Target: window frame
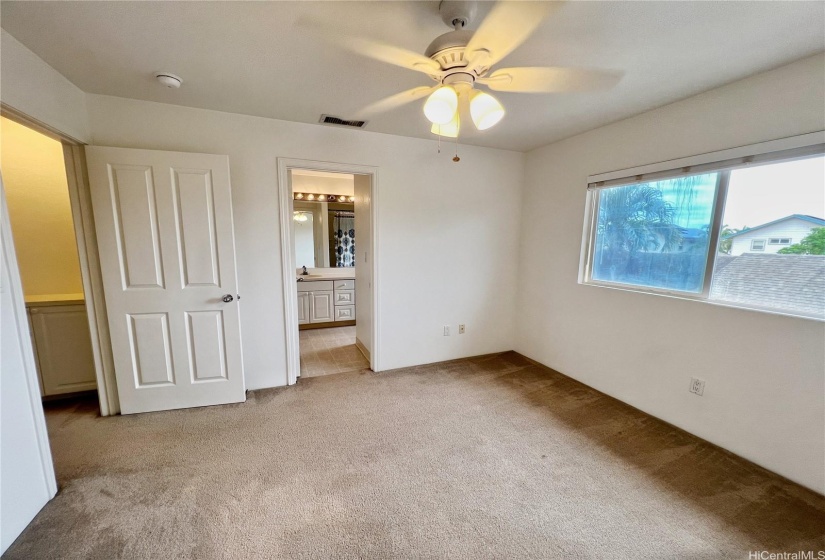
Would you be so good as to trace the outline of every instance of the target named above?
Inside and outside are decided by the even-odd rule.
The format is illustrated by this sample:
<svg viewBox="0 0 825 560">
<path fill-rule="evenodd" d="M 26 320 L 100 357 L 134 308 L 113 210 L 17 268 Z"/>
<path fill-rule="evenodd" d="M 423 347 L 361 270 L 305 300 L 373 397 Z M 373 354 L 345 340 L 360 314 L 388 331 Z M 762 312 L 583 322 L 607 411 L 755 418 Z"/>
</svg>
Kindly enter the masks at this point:
<svg viewBox="0 0 825 560">
<path fill-rule="evenodd" d="M 768 238 L 767 245 L 790 246 L 792 243 L 792 238 L 782 237 L 778 237 L 776 238 Z M 787 242 L 783 242 L 784 239 Z"/>
<path fill-rule="evenodd" d="M 589 176 L 588 180 L 578 284 L 672 297 L 708 303 L 722 306 L 823 321 L 822 317 L 802 314 L 798 312 L 712 299 L 710 297 L 719 241 L 731 174 L 733 170 L 825 155 L 825 131 L 813 133 L 715 152 L 628 169 Z M 607 188 L 625 186 L 702 174 L 712 172 L 719 173 L 712 208 L 709 241 L 701 292 L 691 292 L 617 282 L 605 282 L 592 278 L 598 220 L 600 192 Z"/>
<path fill-rule="evenodd" d="M 767 244 L 765 239 L 751 239 L 750 248 L 751 252 L 752 251 L 764 252 Z M 761 247 L 758 248 L 754 245 L 757 243 L 761 243 Z"/>
</svg>

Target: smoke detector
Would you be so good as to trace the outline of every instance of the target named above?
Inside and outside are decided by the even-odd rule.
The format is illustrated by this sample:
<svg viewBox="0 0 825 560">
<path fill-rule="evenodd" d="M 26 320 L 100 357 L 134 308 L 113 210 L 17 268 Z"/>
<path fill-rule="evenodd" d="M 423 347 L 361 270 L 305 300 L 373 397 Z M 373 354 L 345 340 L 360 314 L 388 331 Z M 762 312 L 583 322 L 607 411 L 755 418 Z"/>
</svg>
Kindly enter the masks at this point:
<svg viewBox="0 0 825 560">
<path fill-rule="evenodd" d="M 159 72 L 155 74 L 155 76 L 159 83 L 169 88 L 179 88 L 182 83 L 182 79 L 178 76 L 174 74 L 167 72 Z"/>
</svg>

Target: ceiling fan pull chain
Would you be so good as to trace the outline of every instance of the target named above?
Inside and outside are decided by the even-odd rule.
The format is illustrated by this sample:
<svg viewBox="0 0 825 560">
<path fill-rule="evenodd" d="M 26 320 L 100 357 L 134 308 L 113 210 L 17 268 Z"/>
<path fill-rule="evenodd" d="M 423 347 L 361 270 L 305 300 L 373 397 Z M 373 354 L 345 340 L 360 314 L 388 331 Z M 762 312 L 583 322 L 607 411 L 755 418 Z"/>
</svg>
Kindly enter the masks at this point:
<svg viewBox="0 0 825 560">
<path fill-rule="evenodd" d="M 458 146 L 459 144 L 458 139 L 458 135 L 456 135 L 455 142 L 455 155 L 452 159 L 453 162 L 458 162 L 460 161 L 460 157 L 458 155 Z"/>
</svg>

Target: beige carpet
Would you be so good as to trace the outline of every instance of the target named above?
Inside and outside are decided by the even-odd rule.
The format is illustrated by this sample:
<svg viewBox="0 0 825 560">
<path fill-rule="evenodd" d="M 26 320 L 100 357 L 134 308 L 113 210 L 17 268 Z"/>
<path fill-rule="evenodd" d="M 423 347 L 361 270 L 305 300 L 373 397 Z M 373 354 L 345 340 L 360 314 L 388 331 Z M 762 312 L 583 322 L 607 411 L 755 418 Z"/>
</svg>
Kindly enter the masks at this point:
<svg viewBox="0 0 825 560">
<path fill-rule="evenodd" d="M 61 491 L 7 553 L 8 559 L 219 558 L 417 558 L 748 559 L 748 551 L 825 550 L 825 499 L 545 368 L 534 366 L 515 353 L 375 374 L 371 372 L 344 373 L 302 380 L 297 387 L 253 392 L 245 404 L 99 419 L 90 403 L 49 407 L 47 416 Z"/>
</svg>

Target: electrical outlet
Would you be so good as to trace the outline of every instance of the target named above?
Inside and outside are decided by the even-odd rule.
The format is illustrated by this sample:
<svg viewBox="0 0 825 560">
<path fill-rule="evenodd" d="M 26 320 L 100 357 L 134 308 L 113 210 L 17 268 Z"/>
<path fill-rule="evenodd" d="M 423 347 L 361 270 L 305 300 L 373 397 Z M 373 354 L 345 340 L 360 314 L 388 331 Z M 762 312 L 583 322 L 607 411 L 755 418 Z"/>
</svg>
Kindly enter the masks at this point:
<svg viewBox="0 0 825 560">
<path fill-rule="evenodd" d="M 465 332 L 465 325 L 463 324 L 459 324 L 458 329 L 458 334 L 464 334 Z"/>
<path fill-rule="evenodd" d="M 689 387 L 689 391 L 702 397 L 705 385 L 705 381 L 701 379 L 695 378 L 691 378 L 690 389 Z"/>
<path fill-rule="evenodd" d="M 443 329 L 443 335 L 446 336 L 450 336 L 450 327 L 448 326 L 444 326 Z"/>
</svg>

